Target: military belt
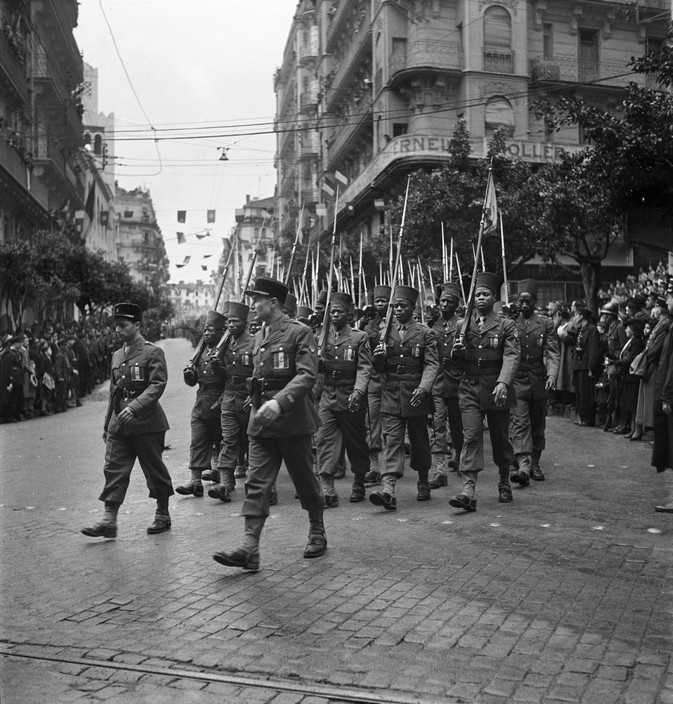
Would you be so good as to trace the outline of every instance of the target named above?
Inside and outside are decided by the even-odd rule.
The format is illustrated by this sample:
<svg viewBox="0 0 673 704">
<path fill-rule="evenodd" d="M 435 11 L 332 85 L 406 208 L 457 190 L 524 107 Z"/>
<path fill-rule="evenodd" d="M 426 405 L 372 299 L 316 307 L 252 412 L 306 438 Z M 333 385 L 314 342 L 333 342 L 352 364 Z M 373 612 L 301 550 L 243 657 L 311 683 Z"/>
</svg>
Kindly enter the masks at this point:
<svg viewBox="0 0 673 704">
<path fill-rule="evenodd" d="M 242 375 L 233 375 L 229 377 L 228 376 L 228 381 L 232 384 L 245 384 L 247 377 Z"/>
<path fill-rule="evenodd" d="M 209 383 L 202 383 L 198 386 L 200 391 L 222 391 L 225 387 L 221 384 Z"/>
<path fill-rule="evenodd" d="M 126 399 L 133 398 L 139 395 L 144 390 L 136 390 L 123 388 L 119 388 L 120 394 L 121 394 L 121 398 Z"/>
<path fill-rule="evenodd" d="M 476 376 L 493 374 L 500 370 L 502 366 L 502 360 L 485 360 L 479 359 L 477 360 L 471 360 L 466 363 L 464 372 L 466 376 Z"/>
</svg>

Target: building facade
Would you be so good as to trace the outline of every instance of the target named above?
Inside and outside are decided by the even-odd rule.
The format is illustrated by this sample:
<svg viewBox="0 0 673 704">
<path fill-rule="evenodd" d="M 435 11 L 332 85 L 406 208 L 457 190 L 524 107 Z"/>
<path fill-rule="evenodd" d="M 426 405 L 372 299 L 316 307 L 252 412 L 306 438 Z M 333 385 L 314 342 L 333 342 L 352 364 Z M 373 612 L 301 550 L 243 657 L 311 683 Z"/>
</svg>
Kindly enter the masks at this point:
<svg viewBox="0 0 673 704">
<path fill-rule="evenodd" d="M 173 307 L 173 316 L 176 321 L 181 321 L 206 315 L 208 311 L 213 309 L 215 298 L 217 294 L 216 287 L 213 283 L 206 283 L 198 279 L 196 282 L 185 282 L 171 283 L 166 286 L 167 297 Z"/>
<path fill-rule="evenodd" d="M 671 12 L 669 0 L 576 0 L 416 0 L 301 0 L 298 4 L 280 68 L 275 73 L 279 218 L 282 232 L 292 232 L 300 205 L 318 222 L 317 235 L 331 228 L 335 200 L 321 186 L 343 176 L 336 220 L 356 226 L 366 237 L 384 225 L 385 199 L 399 192 L 407 174 L 415 169 L 446 164 L 448 144 L 458 120 L 464 118 L 471 135 L 473 157 L 485 157 L 488 141 L 498 127 L 507 129 L 509 154 L 532 163 L 553 162 L 560 149 L 573 151 L 584 148 L 582 132 L 572 126 L 555 133 L 529 111 L 531 102 L 546 96 L 576 96 L 607 110 L 618 106 L 629 80 L 644 81 L 626 68 L 630 59 L 660 46 L 666 34 Z"/>
<path fill-rule="evenodd" d="M 133 279 L 157 292 L 159 288 L 167 282 L 169 277 L 168 268 L 169 262 L 167 258 L 163 236 L 157 222 L 150 192 L 139 188 L 128 191 L 117 185 L 113 205 L 116 215 L 116 221 L 114 225 L 118 260 L 127 264 Z"/>
</svg>

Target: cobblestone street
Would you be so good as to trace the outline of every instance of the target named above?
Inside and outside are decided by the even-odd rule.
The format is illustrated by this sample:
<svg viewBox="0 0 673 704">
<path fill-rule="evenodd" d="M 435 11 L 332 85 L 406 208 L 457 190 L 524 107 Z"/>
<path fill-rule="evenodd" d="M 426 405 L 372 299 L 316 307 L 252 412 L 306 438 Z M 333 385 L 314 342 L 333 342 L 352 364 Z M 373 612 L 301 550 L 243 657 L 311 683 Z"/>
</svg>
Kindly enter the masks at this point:
<svg viewBox="0 0 673 704">
<path fill-rule="evenodd" d="M 649 444 L 628 442 L 595 428 L 577 428 L 568 419 L 550 418 L 543 466 L 548 480 L 516 491 L 513 505 L 498 504 L 496 471 L 491 468 L 480 476 L 478 513 L 462 515 L 447 505 L 458 484 L 434 491 L 430 503 L 416 503 L 413 472 L 400 483 L 399 510 L 390 514 L 367 503 L 348 504 L 349 479 L 338 481 L 342 505 L 325 513 L 329 547 L 324 559 L 303 560 L 307 521 L 284 469 L 279 480 L 279 501 L 262 535 L 261 572 L 254 574 L 223 568 L 210 559 L 214 551 L 239 544 L 242 529 L 240 485 L 229 505 L 208 498 L 176 497 L 171 501 L 172 531 L 155 537 L 145 534 L 154 510 L 137 467 L 127 501 L 121 508 L 117 540 L 87 540 L 78 530 L 103 511 L 96 498 L 102 485 L 104 393 L 68 413 L 24 423 L 0 426 L 2 477 L 2 704 L 91 701 L 126 702 L 271 702 L 278 704 L 333 702 L 556 702 L 662 704 L 673 702 L 672 643 L 673 547 L 670 515 L 654 513 L 654 505 L 671 500 L 672 480 L 649 467 Z M 185 340 L 165 340 L 170 382 L 163 403 L 171 425 L 164 457 L 176 484 L 188 476 L 189 414 L 194 392 L 182 383 L 179 371 L 191 352 Z"/>
</svg>

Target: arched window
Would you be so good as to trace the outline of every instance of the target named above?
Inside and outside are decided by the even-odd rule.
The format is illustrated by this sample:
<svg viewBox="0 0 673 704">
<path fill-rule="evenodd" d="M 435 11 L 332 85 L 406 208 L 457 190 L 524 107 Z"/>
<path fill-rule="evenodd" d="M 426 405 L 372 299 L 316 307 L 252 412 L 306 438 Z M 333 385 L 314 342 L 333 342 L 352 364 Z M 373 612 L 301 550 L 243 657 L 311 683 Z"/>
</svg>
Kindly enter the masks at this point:
<svg viewBox="0 0 673 704">
<path fill-rule="evenodd" d="M 85 133 L 84 136 L 84 144 L 87 145 L 91 145 L 91 136 L 89 133 Z"/>
<path fill-rule="evenodd" d="M 505 97 L 497 96 L 489 99 L 485 107 L 485 136 L 488 138 L 492 137 L 497 128 L 502 128 L 506 131 L 508 138 L 514 134 L 514 112 L 510 102 Z"/>
<path fill-rule="evenodd" d="M 96 155 L 100 155 L 102 152 L 102 138 L 100 134 L 96 134 L 94 138 L 94 142 L 93 146 L 94 152 Z"/>
<path fill-rule="evenodd" d="M 514 69 L 513 62 L 511 17 L 508 11 L 502 6 L 495 5 L 486 9 L 484 16 L 484 24 L 483 28 L 484 40 L 483 50 L 484 60 L 484 70 L 502 73 L 513 73 Z"/>
</svg>

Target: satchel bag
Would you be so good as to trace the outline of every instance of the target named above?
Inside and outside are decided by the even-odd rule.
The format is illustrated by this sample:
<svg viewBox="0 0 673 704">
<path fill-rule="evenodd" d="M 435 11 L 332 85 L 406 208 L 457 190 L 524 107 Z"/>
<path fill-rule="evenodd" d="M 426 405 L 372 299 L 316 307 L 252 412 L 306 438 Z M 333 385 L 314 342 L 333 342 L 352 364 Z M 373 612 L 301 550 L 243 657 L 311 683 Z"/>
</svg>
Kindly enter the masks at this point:
<svg viewBox="0 0 673 704">
<path fill-rule="evenodd" d="M 645 349 L 634 358 L 630 365 L 629 369 L 629 373 L 637 376 L 642 378 L 646 378 L 647 374 L 647 361 Z"/>
</svg>

